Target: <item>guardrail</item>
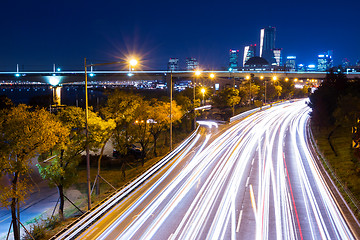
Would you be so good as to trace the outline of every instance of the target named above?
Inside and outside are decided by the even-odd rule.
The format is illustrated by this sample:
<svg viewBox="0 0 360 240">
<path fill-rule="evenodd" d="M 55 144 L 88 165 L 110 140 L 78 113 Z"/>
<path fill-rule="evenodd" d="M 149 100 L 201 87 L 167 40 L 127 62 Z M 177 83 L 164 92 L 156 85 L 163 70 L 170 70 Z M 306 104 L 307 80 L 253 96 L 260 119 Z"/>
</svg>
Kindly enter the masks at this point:
<svg viewBox="0 0 360 240">
<path fill-rule="evenodd" d="M 200 127 L 196 127 L 198 128 L 193 132 L 191 136 L 186 139 L 176 148 L 166 156 L 141 175 L 127 185 L 117 191 L 105 199 L 101 202 L 69 225 L 61 231 L 52 237 L 51 239 L 73 239 L 85 230 L 101 217 L 108 211 L 121 201 L 127 196 L 134 190 L 142 184 L 149 178 L 153 175 L 166 164 L 174 157 L 185 147 L 191 142 L 197 133 Z"/>
</svg>

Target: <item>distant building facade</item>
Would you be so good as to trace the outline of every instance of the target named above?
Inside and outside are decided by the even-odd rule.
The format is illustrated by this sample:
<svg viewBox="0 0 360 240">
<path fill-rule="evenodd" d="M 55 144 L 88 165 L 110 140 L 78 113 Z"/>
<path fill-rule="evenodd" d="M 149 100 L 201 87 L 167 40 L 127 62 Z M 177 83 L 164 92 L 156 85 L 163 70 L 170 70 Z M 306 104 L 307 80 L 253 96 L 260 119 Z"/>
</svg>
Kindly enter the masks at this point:
<svg viewBox="0 0 360 240">
<path fill-rule="evenodd" d="M 179 69 L 179 59 L 177 58 L 170 58 L 168 64 L 168 70 L 171 71 L 178 71 Z"/>
<path fill-rule="evenodd" d="M 275 40 L 276 28 L 270 26 L 262 29 L 261 28 L 260 37 L 260 57 L 261 57 L 267 60 L 270 65 L 276 64 L 275 57 L 274 59 L 274 54 L 273 50 L 275 49 Z"/>
<path fill-rule="evenodd" d="M 244 49 L 243 62 L 243 66 L 245 66 L 245 63 L 251 58 L 256 56 L 256 44 L 251 44 L 253 45 L 245 46 Z"/>
<path fill-rule="evenodd" d="M 318 55 L 318 59 L 317 70 L 320 71 L 324 72 L 333 67 L 333 51 L 331 50 L 328 51 Z"/>
<path fill-rule="evenodd" d="M 197 70 L 199 68 L 199 64 L 196 58 L 186 58 L 186 70 L 191 71 Z"/>
<path fill-rule="evenodd" d="M 251 57 L 244 65 L 243 70 L 248 71 L 261 71 L 270 70 L 270 66 L 266 59 L 259 57 Z"/>
<path fill-rule="evenodd" d="M 239 64 L 238 65 L 239 55 L 239 50 L 234 50 L 230 49 L 229 54 L 229 69 L 236 70 L 238 70 Z"/>
<path fill-rule="evenodd" d="M 285 64 L 286 69 L 288 69 L 290 71 L 296 71 L 296 56 L 287 56 Z"/>
<path fill-rule="evenodd" d="M 275 61 L 276 62 L 272 64 L 274 65 L 279 66 L 282 66 L 282 49 L 273 49 L 273 53 Z"/>
</svg>

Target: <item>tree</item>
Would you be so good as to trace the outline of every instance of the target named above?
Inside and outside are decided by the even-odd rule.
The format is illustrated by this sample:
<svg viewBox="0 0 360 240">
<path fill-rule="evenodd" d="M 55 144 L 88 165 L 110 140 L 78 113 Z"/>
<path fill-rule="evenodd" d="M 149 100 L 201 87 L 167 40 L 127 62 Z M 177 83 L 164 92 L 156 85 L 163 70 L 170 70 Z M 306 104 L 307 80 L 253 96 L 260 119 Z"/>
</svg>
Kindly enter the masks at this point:
<svg viewBox="0 0 360 240">
<path fill-rule="evenodd" d="M 360 96 L 353 96 L 352 94 L 348 94 L 346 95 L 340 96 L 337 102 L 337 106 L 333 113 L 333 115 L 335 119 L 335 123 L 338 125 L 344 125 L 350 127 L 354 126 L 359 118 L 360 118 Z"/>
<path fill-rule="evenodd" d="M 148 146 L 150 142 L 150 135 L 151 137 L 150 129 L 150 125 L 153 124 L 153 120 L 151 118 L 151 109 L 150 105 L 148 101 L 141 101 L 140 105 L 137 112 L 136 111 L 135 118 L 136 118 L 135 123 L 131 126 L 129 127 L 133 127 L 135 131 L 131 131 L 134 133 L 134 137 L 136 142 L 140 143 L 141 147 L 142 147 L 141 156 L 141 162 L 143 166 L 144 164 L 144 160 L 146 156 L 148 150 Z"/>
<path fill-rule="evenodd" d="M 239 90 L 238 90 L 234 88 L 226 88 L 221 91 L 219 91 L 218 95 L 213 97 L 212 100 L 215 105 L 216 106 L 222 108 L 231 107 L 238 104 L 240 101 Z"/>
<path fill-rule="evenodd" d="M 335 119 L 332 113 L 335 111 L 338 99 L 340 95 L 344 94 L 345 91 L 348 85 L 348 81 L 346 77 L 341 73 L 330 72 L 326 77 L 319 87 L 314 93 L 309 96 L 310 101 L 308 105 L 312 108 L 311 117 L 312 115 L 312 123 L 318 126 L 322 125 L 323 126 L 330 126 L 335 123 Z"/>
<path fill-rule="evenodd" d="M 283 99 L 287 99 L 291 98 L 294 94 L 294 85 L 293 81 L 291 81 L 282 79 L 280 80 L 279 81 L 279 85 L 282 87 L 281 92 L 281 98 Z"/>
<path fill-rule="evenodd" d="M 30 166 L 34 157 L 39 153 L 46 152 L 58 143 L 63 141 L 67 137 L 67 132 L 59 121 L 58 121 L 48 112 L 43 109 L 37 109 L 32 111 L 25 105 L 20 105 L 10 109 L 1 111 L 0 116 L 0 159 L 1 175 L 6 174 L 11 180 L 10 185 L 1 185 L 0 198 L 1 206 L 11 208 L 13 230 L 14 234 L 14 239 L 20 239 L 20 235 L 18 222 L 19 220 L 16 214 L 17 204 L 25 200 L 30 190 L 30 185 L 25 176 L 31 172 Z"/>
<path fill-rule="evenodd" d="M 108 100 L 106 106 L 102 109 L 102 113 L 106 119 L 113 119 L 115 122 L 115 127 L 113 136 L 112 140 L 115 148 L 118 153 L 123 156 L 127 155 L 130 145 L 135 141 L 133 130 L 135 129 L 131 126 L 136 122 L 136 114 L 139 110 L 139 108 L 143 99 L 141 96 L 131 93 L 123 92 L 125 91 L 116 90 L 108 96 Z M 121 157 L 121 167 L 124 178 L 126 177 L 125 170 L 128 163 L 126 158 Z"/>
<path fill-rule="evenodd" d="M 154 155 L 157 156 L 157 151 L 156 153 L 157 145 L 157 141 L 161 133 L 170 127 L 170 103 L 168 102 L 159 101 L 155 99 L 153 99 L 151 105 L 150 115 L 150 119 L 152 119 L 152 123 L 150 125 L 150 132 L 153 137 L 154 143 Z M 172 106 L 172 122 L 174 123 L 179 122 L 183 114 L 181 107 L 177 105 L 175 101 L 173 101 Z"/>
<path fill-rule="evenodd" d="M 113 119 L 104 120 L 94 112 L 89 110 L 88 126 L 89 128 L 89 146 L 91 150 L 95 151 L 100 149 L 100 154 L 98 158 L 98 163 L 96 181 L 95 179 L 96 185 L 96 194 L 99 195 L 100 193 L 100 177 L 101 161 L 106 143 L 107 143 L 112 136 L 114 132 L 116 125 Z"/>
<path fill-rule="evenodd" d="M 68 137 L 61 142 L 60 142 L 44 157 L 51 157 L 46 164 L 38 165 L 39 171 L 42 177 L 49 180 L 49 186 L 56 186 L 58 190 L 60 202 L 59 207 L 59 216 L 62 221 L 64 218 L 63 212 L 65 199 L 64 190 L 72 185 L 77 175 L 77 167 L 81 159 L 81 154 L 85 149 L 85 114 L 84 110 L 78 107 L 67 107 L 58 112 L 57 117 L 62 123 L 65 126 Z"/>
<path fill-rule="evenodd" d="M 9 108 L 13 107 L 13 103 L 12 102 L 9 98 L 4 95 L 0 95 L 0 110 L 3 109 L 11 109 Z"/>
<path fill-rule="evenodd" d="M 183 94 L 179 94 L 175 96 L 175 99 L 177 103 L 181 108 L 183 112 L 183 121 L 182 121 L 185 125 L 186 132 L 187 131 L 191 131 L 191 123 L 194 117 L 194 105 L 191 100 L 190 98 Z"/>
<path fill-rule="evenodd" d="M 194 118 L 199 114 L 198 112 L 194 111 L 194 109 L 200 106 L 200 102 L 199 95 L 195 93 L 195 102 L 194 99 L 194 95 L 193 88 L 186 88 L 186 89 L 175 96 L 176 102 L 180 105 L 183 112 L 184 121 L 187 129 L 188 129 L 189 125 L 193 123 Z M 197 93 L 199 88 L 199 86 L 195 89 Z M 190 130 L 195 128 L 195 126 L 193 126 Z"/>
</svg>

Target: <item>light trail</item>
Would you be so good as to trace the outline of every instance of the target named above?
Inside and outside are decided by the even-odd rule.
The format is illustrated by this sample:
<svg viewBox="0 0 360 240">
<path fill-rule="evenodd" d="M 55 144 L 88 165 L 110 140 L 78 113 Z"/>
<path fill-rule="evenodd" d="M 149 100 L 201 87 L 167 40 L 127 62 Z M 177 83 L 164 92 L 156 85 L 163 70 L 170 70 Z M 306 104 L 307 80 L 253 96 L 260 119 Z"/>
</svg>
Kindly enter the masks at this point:
<svg viewBox="0 0 360 240">
<path fill-rule="evenodd" d="M 306 125 L 309 118 L 309 109 L 303 100 L 292 103 L 286 103 L 261 111 L 253 113 L 241 121 L 232 125 L 227 129 L 217 134 L 211 129 L 201 143 L 184 151 L 159 179 L 147 181 L 153 184 L 114 220 L 109 220 L 111 213 L 98 221 L 109 221 L 106 228 L 102 230 L 96 229 L 97 233 L 93 233 L 95 227 L 91 227 L 78 238 L 101 239 L 252 239 L 354 239 L 322 177 L 314 162 L 314 157 L 308 147 L 306 136 Z M 216 125 L 206 122 L 201 122 L 210 128 Z M 193 154 L 190 149 L 196 149 Z"/>
</svg>

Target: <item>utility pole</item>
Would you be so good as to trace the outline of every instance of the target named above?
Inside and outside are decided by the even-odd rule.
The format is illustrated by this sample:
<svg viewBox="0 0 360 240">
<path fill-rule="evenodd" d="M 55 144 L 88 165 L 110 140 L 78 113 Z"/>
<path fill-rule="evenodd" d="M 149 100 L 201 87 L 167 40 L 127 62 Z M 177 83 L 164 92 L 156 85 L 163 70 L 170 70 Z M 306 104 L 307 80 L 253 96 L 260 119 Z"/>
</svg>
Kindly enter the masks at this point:
<svg viewBox="0 0 360 240">
<path fill-rule="evenodd" d="M 87 174 L 87 190 L 88 206 L 88 210 L 92 209 L 91 208 L 91 195 L 90 176 L 90 161 L 89 148 L 89 144 L 88 139 L 89 141 L 88 124 L 88 90 L 87 71 L 87 67 L 86 58 L 84 59 L 85 73 L 85 100 L 86 104 L 85 109 L 85 121 L 86 141 L 86 154 Z"/>
<path fill-rule="evenodd" d="M 172 151 L 172 97 L 173 99 L 172 92 L 173 87 L 172 84 L 172 70 L 171 68 L 170 79 L 170 151 Z"/>
</svg>

